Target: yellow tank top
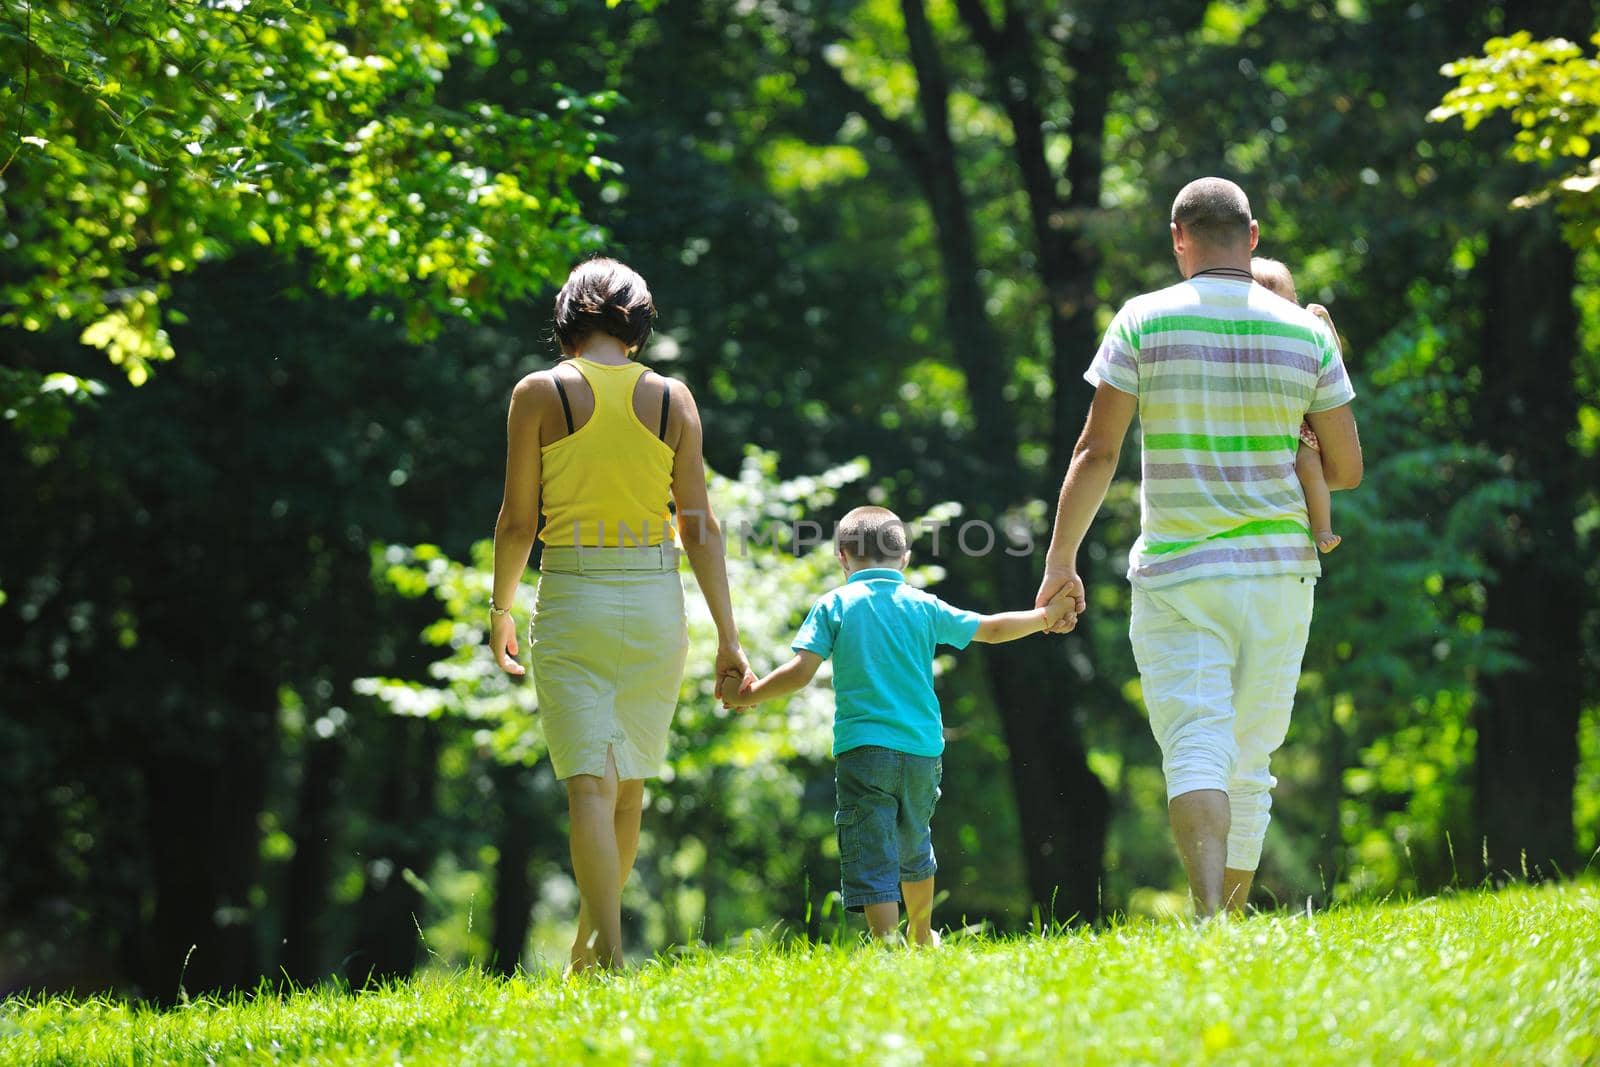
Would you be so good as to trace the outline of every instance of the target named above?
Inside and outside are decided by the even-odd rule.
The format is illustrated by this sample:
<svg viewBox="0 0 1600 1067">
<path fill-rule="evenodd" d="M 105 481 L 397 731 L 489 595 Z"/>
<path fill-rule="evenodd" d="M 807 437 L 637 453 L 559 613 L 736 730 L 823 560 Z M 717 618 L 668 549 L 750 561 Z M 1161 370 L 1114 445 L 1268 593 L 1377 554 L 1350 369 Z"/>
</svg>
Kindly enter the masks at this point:
<svg viewBox="0 0 1600 1067">
<path fill-rule="evenodd" d="M 636 362 L 618 365 L 601 364 L 578 357 L 571 360 L 593 391 L 594 411 L 588 422 L 566 437 L 542 449 L 542 506 L 546 521 L 540 537 L 546 545 L 604 547 L 651 546 L 675 540 L 669 508 L 674 451 L 638 418 L 633 406 L 634 387 L 647 368 Z"/>
</svg>

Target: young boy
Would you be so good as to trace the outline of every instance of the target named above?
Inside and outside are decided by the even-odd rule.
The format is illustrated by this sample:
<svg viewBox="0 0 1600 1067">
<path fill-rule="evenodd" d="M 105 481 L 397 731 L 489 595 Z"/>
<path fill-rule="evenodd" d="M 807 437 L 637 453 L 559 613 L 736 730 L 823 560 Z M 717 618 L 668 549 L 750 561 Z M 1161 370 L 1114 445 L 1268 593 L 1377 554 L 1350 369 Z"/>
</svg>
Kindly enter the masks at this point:
<svg viewBox="0 0 1600 1067">
<path fill-rule="evenodd" d="M 985 616 L 955 608 L 905 583 L 909 540 L 905 525 L 891 510 L 862 506 L 849 512 L 837 526 L 835 548 L 849 580 L 817 601 L 793 642 L 794 657 L 746 690 L 722 694 L 728 706 L 743 707 L 788 696 L 808 685 L 824 659 L 833 658 L 836 705 L 833 752 L 836 758 L 837 827 L 845 908 L 864 912 L 873 936 L 887 941 L 898 936 L 899 900 L 905 900 L 909 938 L 919 945 L 938 945 L 931 923 L 936 864 L 930 836 L 930 822 L 942 774 L 943 729 L 931 671 L 936 644 L 964 648 L 972 639 L 994 644 L 1038 633 L 1060 622 L 1075 623 L 1081 590 L 1067 587 L 1045 608 Z"/>
<path fill-rule="evenodd" d="M 1308 514 L 1317 548 L 1324 553 L 1331 552 L 1343 539 L 1331 530 L 1331 495 L 1324 476 L 1318 439 L 1307 423 L 1302 422 L 1295 466 L 1307 502 Z M 1298 305 L 1298 296 L 1292 275 L 1285 264 L 1277 260 L 1258 257 L 1251 260 L 1251 270 L 1256 282 L 1281 297 Z M 1309 304 L 1306 309 L 1325 322 L 1337 346 L 1339 338 L 1327 309 L 1320 304 Z"/>
</svg>

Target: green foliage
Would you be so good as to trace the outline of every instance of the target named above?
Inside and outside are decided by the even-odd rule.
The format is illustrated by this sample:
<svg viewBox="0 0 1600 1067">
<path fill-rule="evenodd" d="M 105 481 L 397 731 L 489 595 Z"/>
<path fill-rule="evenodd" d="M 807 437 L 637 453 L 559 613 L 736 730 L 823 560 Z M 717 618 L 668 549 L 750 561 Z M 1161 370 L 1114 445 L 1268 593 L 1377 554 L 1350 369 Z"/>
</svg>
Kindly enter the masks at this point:
<svg viewBox="0 0 1600 1067">
<path fill-rule="evenodd" d="M 532 687 L 503 679 L 481 654 L 485 535 L 500 487 L 505 389 L 548 355 L 547 299 L 526 301 L 602 228 L 650 281 L 663 317 L 648 357 L 693 387 L 705 420 L 720 509 L 761 517 L 820 507 L 806 477 L 870 455 L 873 484 L 846 487 L 909 514 L 986 494 L 1001 468 L 976 465 L 971 381 L 953 356 L 939 230 L 912 170 L 849 88 L 914 131 L 921 127 L 898 0 L 813 5 L 496 0 L 496 12 L 464 2 L 21 0 L 0 6 L 1 413 L 22 433 L 0 434 L 0 676 L 6 678 L 0 820 L 0 983 L 170 993 L 191 944 L 187 988 L 248 987 L 261 975 L 404 974 L 431 949 L 452 961 L 490 959 L 501 878 L 525 874 L 535 926 L 524 960 L 563 956 L 574 904 L 563 831 L 565 799 L 542 757 Z M 1281 753 L 1261 899 L 1438 888 L 1475 857 L 1476 730 L 1485 678 L 1513 661 L 1484 618 L 1519 573 L 1485 574 L 1481 542 L 1517 533 L 1508 516 L 1541 491 L 1482 450 L 1487 321 L 1484 230 L 1536 179 L 1492 142 L 1425 119 L 1442 92 L 1437 69 L 1503 29 L 1503 4 L 1468 5 L 1444 19 L 1410 0 L 1325 3 L 949 4 L 927 8 L 950 87 L 951 131 L 1017 448 L 1015 516 L 1044 528 L 1058 400 L 1081 401 L 1092 336 L 1056 347 L 1050 309 L 1088 307 L 1101 324 L 1127 295 L 1171 282 L 1164 205 L 1196 173 L 1236 175 L 1252 195 L 1267 252 L 1285 259 L 1351 338 L 1368 482 L 1334 501 L 1345 544 L 1329 561 L 1291 739 Z M 652 784 L 640 867 L 625 902 L 629 946 L 688 945 L 778 923 L 815 934 L 836 920 L 825 685 L 780 708 L 724 715 L 707 693 L 708 629 L 691 594 L 695 648 L 668 779 Z M 1085 552 L 1093 608 L 1076 635 L 1039 648 L 1071 671 L 1044 713 L 1071 717 L 1113 805 L 1102 894 L 1107 907 L 1154 911 L 1182 880 L 1164 817 L 1164 788 L 1127 644 L 1124 553 L 1138 526 L 1133 448 Z M 946 916 L 1015 930 L 1027 922 L 1027 865 L 1012 753 L 985 650 L 953 657 L 939 685 L 951 739 L 936 835 Z M 831 562 L 759 549 L 732 562 L 747 647 L 762 667 L 779 659 L 810 596 L 836 581 Z M 1094 270 L 1063 290 L 1045 282 L 1006 104 L 1028 93 L 1058 194 L 1099 193 L 1045 219 Z M 1582 486 L 1600 451 L 1600 266 L 1592 249 L 1580 261 L 1581 334 L 1570 442 Z M 1015 13 L 1041 81 L 998 80 L 962 8 Z M 1563 77 L 1576 133 L 1593 111 L 1584 55 L 1555 59 L 1531 41 L 1520 53 L 1529 108 Z M 1582 720 L 1575 820 L 1584 857 L 1600 824 L 1600 720 L 1592 701 Z M 987 561 L 953 560 L 942 592 L 975 609 L 1018 607 Z M 85 334 L 137 374 L 169 347 L 183 353 L 149 389 L 111 375 Z M 1600 510 L 1589 488 L 1577 508 L 1578 557 L 1590 561 Z M 1570 168 L 1577 141 L 1554 135 L 1530 165 Z M 1593 609 L 1582 625 L 1586 692 L 1600 667 Z M 1080 121 L 1109 92 L 1102 158 Z M 1530 328 L 1524 367 L 1551 353 Z"/>
<path fill-rule="evenodd" d="M 1306 657 L 1297 721 L 1284 757 L 1293 762 L 1300 747 L 1315 753 L 1343 789 L 1312 793 L 1312 808 L 1341 811 L 1337 822 L 1348 850 L 1324 876 L 1339 876 L 1340 892 L 1421 888 L 1448 882 L 1453 875 L 1446 837 L 1469 837 L 1473 692 L 1480 677 L 1516 665 L 1508 635 L 1485 629 L 1487 552 L 1506 514 L 1529 499 L 1533 488 L 1502 471 L 1488 447 L 1464 443 L 1470 431 L 1454 336 L 1423 310 L 1393 330 L 1363 361 L 1369 369 L 1357 377 L 1363 444 L 1370 463 L 1360 490 L 1334 496 L 1336 527 L 1349 533 L 1338 551 L 1325 559 L 1313 637 Z"/>
<path fill-rule="evenodd" d="M 0 1058 L 17 1065 L 257 1061 L 343 1065 L 392 1063 L 465 1065 L 545 1062 L 747 1064 L 838 1063 L 1082 1063 L 1293 1062 L 1299 1064 L 1494 1062 L 1585 1063 L 1600 1055 L 1596 917 L 1600 896 L 1593 886 L 1572 886 L 1267 916 L 1203 927 L 1133 922 L 1098 931 L 995 939 L 957 935 L 936 951 L 905 952 L 831 945 L 756 946 L 723 954 L 693 953 L 610 979 L 565 981 L 553 973 L 503 980 L 472 971 L 436 972 L 355 995 L 336 987 L 195 1002 L 166 1012 L 102 999 L 13 1000 L 0 1007 Z"/>
<path fill-rule="evenodd" d="M 334 294 L 379 298 L 384 313 L 398 316 L 412 340 L 433 337 L 442 318 L 479 319 L 546 285 L 598 237 L 582 216 L 574 184 L 613 169 L 597 156 L 600 120 L 615 97 L 546 86 L 533 96 L 547 110 L 518 113 L 490 103 L 449 104 L 439 89 L 454 64 L 492 65 L 502 22 L 486 3 L 313 0 L 174 5 L 158 0 L 9 4 L 0 27 L 0 173 L 5 180 L 0 232 L 9 267 L 0 282 L 0 327 L 35 332 L 68 323 L 140 385 L 155 362 L 173 356 L 167 305 L 173 277 L 260 244 L 302 268 L 310 284 Z M 27 429 L 53 429 L 53 424 L 28 423 L 23 409 L 34 382 L 1 382 L 8 419 Z"/>
<path fill-rule="evenodd" d="M 1562 37 L 1536 41 L 1527 31 L 1485 41 L 1483 54 L 1447 64 L 1441 73 L 1459 80 L 1428 117 L 1435 122 L 1459 117 L 1469 132 L 1494 115 L 1507 114 L 1516 130 L 1506 154 L 1515 161 L 1548 169 L 1575 159 L 1583 164 L 1516 199 L 1513 206 L 1524 208 L 1554 201 L 1564 220 L 1564 236 L 1576 249 L 1600 244 L 1600 157 L 1594 148 L 1600 134 L 1600 56 L 1587 55 L 1581 46 Z M 1599 33 L 1589 43 L 1600 45 Z"/>
</svg>

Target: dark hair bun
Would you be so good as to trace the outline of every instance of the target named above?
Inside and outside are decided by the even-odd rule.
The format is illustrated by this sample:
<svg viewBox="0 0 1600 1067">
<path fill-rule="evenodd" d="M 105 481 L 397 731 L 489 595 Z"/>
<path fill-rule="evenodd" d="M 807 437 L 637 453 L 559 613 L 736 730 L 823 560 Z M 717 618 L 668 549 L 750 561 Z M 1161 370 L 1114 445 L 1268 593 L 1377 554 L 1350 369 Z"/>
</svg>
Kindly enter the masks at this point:
<svg viewBox="0 0 1600 1067">
<path fill-rule="evenodd" d="M 652 332 L 656 311 L 648 286 L 638 273 L 616 260 L 596 257 L 574 268 L 556 298 L 554 324 L 557 339 L 566 348 L 576 348 L 585 337 L 597 332 L 615 337 L 632 350 L 642 349 Z"/>
</svg>

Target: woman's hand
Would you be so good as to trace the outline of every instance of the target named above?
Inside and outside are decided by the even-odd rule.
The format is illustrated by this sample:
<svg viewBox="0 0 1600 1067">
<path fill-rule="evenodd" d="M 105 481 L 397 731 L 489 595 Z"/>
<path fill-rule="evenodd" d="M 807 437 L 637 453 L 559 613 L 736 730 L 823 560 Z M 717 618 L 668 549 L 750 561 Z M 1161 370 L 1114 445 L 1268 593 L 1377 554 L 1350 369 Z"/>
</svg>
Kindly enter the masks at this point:
<svg viewBox="0 0 1600 1067">
<path fill-rule="evenodd" d="M 741 646 L 734 644 L 719 644 L 715 662 L 715 695 L 718 700 L 725 700 L 725 692 L 730 694 L 748 691 L 755 683 L 756 677 Z"/>
<path fill-rule="evenodd" d="M 491 615 L 489 645 L 499 667 L 505 672 L 514 676 L 524 676 L 527 670 L 514 658 L 519 652 L 516 636 L 516 623 L 514 617 L 509 613 Z"/>
</svg>

